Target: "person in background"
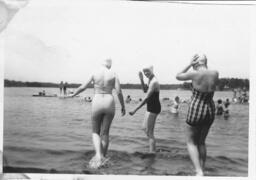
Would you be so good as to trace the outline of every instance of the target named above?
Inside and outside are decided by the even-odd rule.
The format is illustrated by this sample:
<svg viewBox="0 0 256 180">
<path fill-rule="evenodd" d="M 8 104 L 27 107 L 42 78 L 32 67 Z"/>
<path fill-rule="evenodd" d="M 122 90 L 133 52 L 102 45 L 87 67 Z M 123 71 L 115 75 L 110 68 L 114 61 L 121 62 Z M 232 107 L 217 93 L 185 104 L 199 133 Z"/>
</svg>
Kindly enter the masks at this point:
<svg viewBox="0 0 256 180">
<path fill-rule="evenodd" d="M 238 100 L 239 103 L 242 103 L 242 92 L 241 88 L 238 88 L 237 92 Z"/>
<path fill-rule="evenodd" d="M 246 103 L 248 101 L 247 98 L 247 91 L 245 87 L 244 87 L 241 93 L 241 103 Z"/>
<path fill-rule="evenodd" d="M 60 96 L 62 96 L 62 94 L 64 86 L 63 81 L 61 81 L 59 85 L 60 92 Z"/>
<path fill-rule="evenodd" d="M 223 113 L 223 109 L 224 111 L 223 106 L 223 104 L 221 99 L 220 98 L 217 102 L 216 109 L 216 115 L 222 115 Z"/>
<path fill-rule="evenodd" d="M 224 111 L 223 109 L 224 115 L 224 119 L 228 119 L 229 115 L 229 106 L 230 104 L 229 99 L 226 99 L 226 102 L 224 104 Z"/>
<path fill-rule="evenodd" d="M 92 100 L 90 96 L 86 97 L 84 97 L 84 100 L 87 102 L 92 102 Z"/>
<path fill-rule="evenodd" d="M 237 98 L 237 90 L 235 89 L 231 90 L 233 91 L 233 94 L 232 101 L 236 103 L 238 101 Z"/>
<path fill-rule="evenodd" d="M 129 94 L 126 98 L 125 102 L 128 103 L 130 103 L 132 99 L 131 98 Z"/>
<path fill-rule="evenodd" d="M 66 81 L 63 86 L 64 96 L 68 95 L 67 94 L 67 89 L 68 83 Z"/>
<path fill-rule="evenodd" d="M 179 111 L 180 99 L 177 95 L 174 100 L 171 104 L 170 107 L 171 105 L 171 113 L 176 114 L 180 113 L 179 112 L 178 109 Z"/>
<path fill-rule="evenodd" d="M 230 102 L 228 98 L 227 98 L 224 104 L 225 105 L 229 106 L 230 104 Z"/>
</svg>

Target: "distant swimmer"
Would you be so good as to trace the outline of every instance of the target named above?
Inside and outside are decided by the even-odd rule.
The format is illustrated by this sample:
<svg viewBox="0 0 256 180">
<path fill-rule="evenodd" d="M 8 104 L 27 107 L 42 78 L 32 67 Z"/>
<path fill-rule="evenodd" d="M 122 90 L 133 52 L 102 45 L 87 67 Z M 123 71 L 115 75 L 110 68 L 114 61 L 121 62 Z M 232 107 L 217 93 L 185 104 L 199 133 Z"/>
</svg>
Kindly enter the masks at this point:
<svg viewBox="0 0 256 180">
<path fill-rule="evenodd" d="M 170 106 L 172 107 L 170 109 L 171 113 L 176 114 L 180 113 L 179 112 L 180 99 L 177 95 L 174 100 L 171 104 Z"/>
<path fill-rule="evenodd" d="M 209 130 L 214 120 L 215 116 L 215 105 L 213 99 L 214 93 L 218 79 L 219 75 L 218 71 L 212 70 L 208 70 L 207 63 L 207 59 L 205 55 L 200 55 L 200 56 L 196 54 L 192 59 L 191 63 L 187 66 L 181 72 L 177 74 L 176 79 L 183 81 L 192 80 L 193 89 L 192 92 L 193 92 L 192 99 L 190 104 L 186 121 L 187 125 L 186 131 L 187 141 L 187 146 L 189 154 L 196 171 L 196 175 L 200 176 L 204 176 L 204 170 L 206 158 L 206 148 L 205 141 Z M 191 72 L 187 72 L 192 66 L 195 71 Z"/>
<path fill-rule="evenodd" d="M 43 91 L 38 93 L 39 96 L 45 96 L 46 94 L 44 89 Z"/>
<path fill-rule="evenodd" d="M 169 101 L 170 99 L 171 98 L 165 97 L 161 100 L 164 101 Z"/>
<path fill-rule="evenodd" d="M 225 105 L 226 103 L 229 107 L 230 103 L 230 102 L 228 98 L 227 98 L 224 104 Z"/>
<path fill-rule="evenodd" d="M 88 102 L 92 102 L 92 101 L 91 97 L 84 97 L 84 101 Z"/>
<path fill-rule="evenodd" d="M 115 89 L 119 100 L 121 105 L 121 112 L 123 117 L 125 114 L 125 108 L 124 101 L 118 77 L 116 73 L 112 71 L 111 67 L 112 65 L 112 59 L 108 59 L 103 62 L 101 67 L 92 75 L 86 83 L 78 88 L 74 94 L 70 95 L 70 97 L 74 97 L 78 94 L 82 92 L 87 88 L 90 83 L 94 83 L 94 97 L 92 101 L 92 134 L 93 142 L 95 150 L 95 155 L 88 164 L 92 168 L 98 168 L 104 165 L 106 161 L 106 155 L 108 150 L 109 142 L 109 132 L 111 124 L 115 114 L 115 103 L 114 98 L 112 94 L 113 89 Z"/>
<path fill-rule="evenodd" d="M 132 100 L 129 94 L 126 98 L 125 102 L 128 103 L 130 103 Z"/>
<path fill-rule="evenodd" d="M 68 83 L 66 81 L 63 86 L 64 96 L 68 95 L 67 94 L 67 89 Z"/>
<path fill-rule="evenodd" d="M 222 101 L 220 98 L 217 102 L 216 109 L 216 115 L 222 115 L 224 110 Z"/>
<path fill-rule="evenodd" d="M 241 103 L 247 103 L 249 99 L 248 96 L 246 88 L 244 87 L 241 93 Z"/>
<path fill-rule="evenodd" d="M 160 85 L 153 72 L 153 66 L 151 66 L 143 69 L 144 74 L 148 79 L 148 85 L 144 84 L 143 76 L 142 72 L 139 72 L 139 77 L 142 85 L 143 91 L 147 94 L 144 98 L 134 110 L 129 113 L 130 115 L 134 115 L 143 105 L 147 104 L 147 111 L 145 115 L 145 118 L 143 122 L 143 129 L 149 139 L 149 152 L 151 153 L 155 153 L 156 149 L 155 144 L 154 130 L 156 118 L 161 111 L 161 106 L 159 98 L 160 89 Z"/>
<path fill-rule="evenodd" d="M 226 99 L 226 102 L 224 104 L 224 110 L 223 108 L 224 115 L 224 119 L 226 119 L 227 120 L 229 116 L 229 106 L 230 104 L 229 99 Z"/>
<path fill-rule="evenodd" d="M 238 101 L 237 98 L 237 90 L 235 89 L 231 90 L 233 91 L 233 94 L 232 101 L 236 103 Z"/>
</svg>

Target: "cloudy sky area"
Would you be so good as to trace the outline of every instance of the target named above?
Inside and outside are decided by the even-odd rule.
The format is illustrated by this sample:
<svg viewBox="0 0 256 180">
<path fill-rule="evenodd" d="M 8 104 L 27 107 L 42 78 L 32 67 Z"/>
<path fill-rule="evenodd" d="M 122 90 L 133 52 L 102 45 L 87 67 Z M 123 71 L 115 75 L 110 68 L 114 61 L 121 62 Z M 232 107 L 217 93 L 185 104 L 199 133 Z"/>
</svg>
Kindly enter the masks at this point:
<svg viewBox="0 0 256 180">
<path fill-rule="evenodd" d="M 19 11 L 4 32 L 6 38 L 4 49 L 5 54 L 4 77 L 8 79 L 27 81 L 58 82 L 62 80 L 77 83 L 83 83 L 104 58 L 111 57 L 113 61 L 113 69 L 117 72 L 122 83 L 139 83 L 137 72 L 144 66 L 153 64 L 155 73 L 161 83 L 180 83 L 175 78 L 176 73 L 182 69 L 190 62 L 190 58 L 197 52 L 202 52 L 207 55 L 210 68 L 219 70 L 221 77 L 249 78 L 250 46 L 250 7 L 246 6 L 195 5 L 166 3 L 148 2 L 110 1 L 105 2 L 58 0 L 31 0 L 27 6 Z"/>
</svg>

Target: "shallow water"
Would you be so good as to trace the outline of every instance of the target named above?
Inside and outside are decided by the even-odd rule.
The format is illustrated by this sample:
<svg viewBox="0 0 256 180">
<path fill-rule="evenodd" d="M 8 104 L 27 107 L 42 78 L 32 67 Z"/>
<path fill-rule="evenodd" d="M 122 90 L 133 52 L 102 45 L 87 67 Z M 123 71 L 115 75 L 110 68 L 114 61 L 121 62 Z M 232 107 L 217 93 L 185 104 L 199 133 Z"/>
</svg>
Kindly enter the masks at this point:
<svg viewBox="0 0 256 180">
<path fill-rule="evenodd" d="M 31 97 L 43 88 L 4 88 L 4 105 L 4 172 L 43 173 L 75 173 L 98 174 L 123 174 L 146 175 L 194 175 L 193 169 L 186 149 L 184 131 L 186 114 L 188 108 L 188 104 L 182 104 L 179 115 L 175 116 L 169 112 L 168 102 L 162 102 L 162 111 L 157 120 L 155 130 L 155 134 L 157 142 L 157 154 L 153 156 L 146 153 L 148 149 L 147 139 L 141 129 L 141 124 L 145 111 L 145 106 L 133 116 L 127 115 L 123 117 L 120 116 L 120 107 L 118 101 L 116 108 L 117 109 L 115 118 L 113 122 L 110 134 L 110 144 L 108 156 L 110 160 L 106 167 L 96 170 L 88 169 L 88 163 L 94 154 L 91 138 L 90 104 L 81 100 L 81 97 L 70 99 Z M 224 120 L 223 116 L 216 118 L 207 139 L 208 151 L 208 155 L 206 165 L 206 175 L 213 176 L 247 176 L 248 167 L 248 135 L 249 105 L 244 105 L 232 104 L 230 108 L 231 115 L 228 120 Z M 171 97 L 172 99 L 177 95 L 184 99 L 189 99 L 191 92 L 187 91 L 163 90 L 160 97 Z M 144 96 L 141 90 L 123 90 L 124 96 L 131 95 L 131 97 L 137 99 Z M 216 100 L 220 98 L 231 98 L 233 92 L 216 92 L 214 98 Z M 128 113 L 137 103 L 133 102 L 125 105 Z M 44 88 L 48 93 L 58 93 L 58 89 L 52 88 Z M 80 96 L 92 96 L 93 91 L 90 89 Z"/>
</svg>

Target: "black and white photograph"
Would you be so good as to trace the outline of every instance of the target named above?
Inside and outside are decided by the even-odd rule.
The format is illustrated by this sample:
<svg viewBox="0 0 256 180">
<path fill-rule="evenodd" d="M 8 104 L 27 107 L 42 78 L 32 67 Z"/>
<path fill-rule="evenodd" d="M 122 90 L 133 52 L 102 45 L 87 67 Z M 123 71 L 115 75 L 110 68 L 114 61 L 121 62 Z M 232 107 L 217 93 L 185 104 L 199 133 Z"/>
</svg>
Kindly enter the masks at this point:
<svg viewBox="0 0 256 180">
<path fill-rule="evenodd" d="M 195 2 L 185 1 L 136 1 L 114 0 L 99 1 L 87 0 L 0 0 L 0 53 L 3 76 L 1 101 L 2 129 L 1 147 L 2 155 L 2 177 L 6 179 L 17 178 L 29 179 L 36 175 L 38 179 L 44 175 L 63 175 L 70 179 L 86 179 L 87 175 L 124 175 L 135 175 L 141 177 L 188 177 L 195 176 L 255 178 L 255 134 L 255 109 L 252 94 L 253 84 L 252 80 L 253 50 L 252 45 L 255 38 L 254 29 L 256 4 L 243 2 L 225 1 L 221 2 L 199 1 Z"/>
</svg>

